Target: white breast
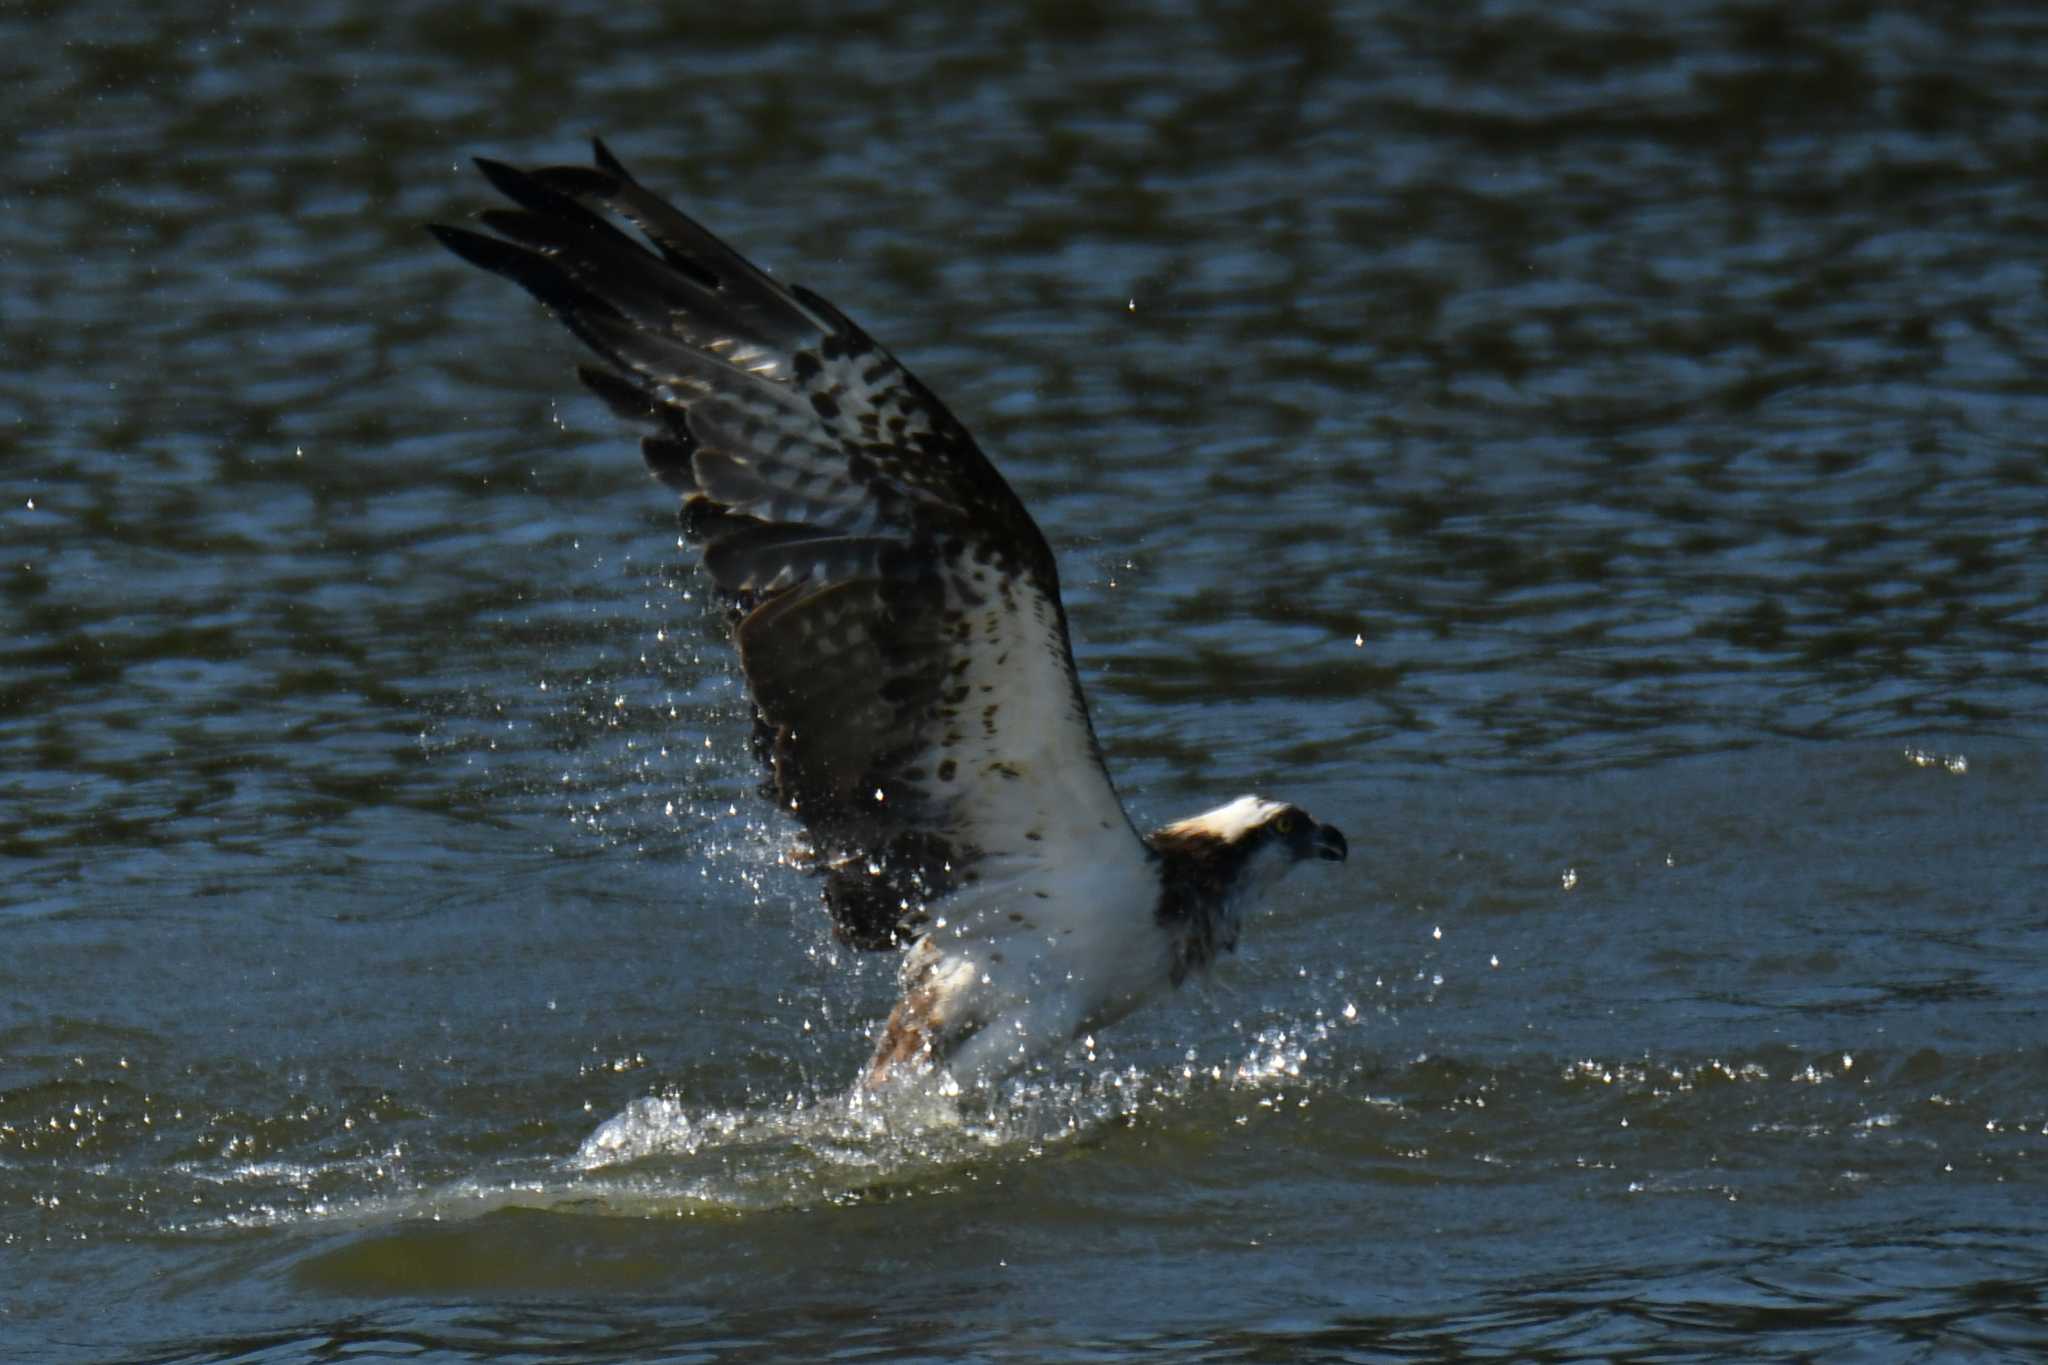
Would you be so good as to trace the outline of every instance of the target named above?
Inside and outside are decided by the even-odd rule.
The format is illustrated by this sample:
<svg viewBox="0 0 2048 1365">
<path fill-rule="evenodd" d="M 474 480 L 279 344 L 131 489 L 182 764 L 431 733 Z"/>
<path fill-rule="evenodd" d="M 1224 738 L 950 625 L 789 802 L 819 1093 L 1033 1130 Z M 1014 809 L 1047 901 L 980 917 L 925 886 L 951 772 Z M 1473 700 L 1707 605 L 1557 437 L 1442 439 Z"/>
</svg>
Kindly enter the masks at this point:
<svg viewBox="0 0 2048 1365">
<path fill-rule="evenodd" d="M 944 985 L 943 1011 L 950 1020 L 979 1027 L 940 1061 L 962 1086 L 985 1082 L 1064 1045 L 1080 1033 L 1116 1021 L 1170 983 L 1171 947 L 1155 916 L 1160 886 L 1151 864 L 1121 861 L 1108 865 L 1051 871 L 1038 864 L 1029 875 L 981 884 L 967 894 L 948 898 L 944 920 L 935 924 L 904 966 Z"/>
</svg>

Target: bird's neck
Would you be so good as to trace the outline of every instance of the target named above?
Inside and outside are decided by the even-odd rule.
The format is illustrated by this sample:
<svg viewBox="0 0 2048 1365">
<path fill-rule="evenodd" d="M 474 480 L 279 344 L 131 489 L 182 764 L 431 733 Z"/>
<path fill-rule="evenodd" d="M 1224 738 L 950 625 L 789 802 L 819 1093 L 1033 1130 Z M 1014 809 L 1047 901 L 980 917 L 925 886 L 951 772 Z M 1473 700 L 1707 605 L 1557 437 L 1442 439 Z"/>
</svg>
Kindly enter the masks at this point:
<svg viewBox="0 0 2048 1365">
<path fill-rule="evenodd" d="M 1178 987 L 1190 973 L 1208 969 L 1218 952 L 1233 951 L 1237 942 L 1242 897 L 1235 860 L 1222 848 L 1154 838 L 1153 845 L 1158 856 L 1161 891 L 1154 918 L 1170 939 L 1172 955 L 1171 982 Z"/>
</svg>

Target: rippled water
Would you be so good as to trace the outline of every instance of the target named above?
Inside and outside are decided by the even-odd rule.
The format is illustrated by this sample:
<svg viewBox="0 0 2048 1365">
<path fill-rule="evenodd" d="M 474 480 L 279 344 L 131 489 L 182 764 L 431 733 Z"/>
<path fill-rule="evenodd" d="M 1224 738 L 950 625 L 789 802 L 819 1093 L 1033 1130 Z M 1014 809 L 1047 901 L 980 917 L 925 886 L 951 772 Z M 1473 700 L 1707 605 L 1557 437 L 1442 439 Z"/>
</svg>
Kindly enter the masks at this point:
<svg viewBox="0 0 2048 1365">
<path fill-rule="evenodd" d="M 2029 8 L 1187 5 L 1105 18 L 1086 6 L 470 10 L 421 6 L 144 10 L 92 3 L 0 11 L 0 322 L 0 1345 L 10 1360 L 917 1358 L 2029 1358 L 2048 1344 L 2040 1213 L 2048 1154 L 2048 443 L 2043 443 L 2048 30 Z M 418 230 L 489 200 L 465 158 L 579 159 L 591 133 L 766 265 L 823 291 L 891 344 L 983 436 L 1058 549 L 1096 718 L 1131 806 L 1159 820 L 1254 786 L 1298 800 L 1351 834 L 1352 863 L 1299 881 L 1219 975 L 960 1112 L 873 1110 L 844 1095 L 889 995 L 887 964 L 844 959 L 751 789 L 735 673 L 629 439 L 572 381 L 573 343 L 514 290 L 461 267 Z"/>
</svg>

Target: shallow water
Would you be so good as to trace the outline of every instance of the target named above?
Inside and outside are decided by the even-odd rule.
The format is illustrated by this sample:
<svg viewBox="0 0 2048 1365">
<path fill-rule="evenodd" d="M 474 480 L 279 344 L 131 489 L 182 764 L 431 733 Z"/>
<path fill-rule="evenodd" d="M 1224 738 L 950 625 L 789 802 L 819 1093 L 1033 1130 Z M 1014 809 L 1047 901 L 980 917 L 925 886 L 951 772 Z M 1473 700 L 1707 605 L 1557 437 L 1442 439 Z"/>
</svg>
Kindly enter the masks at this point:
<svg viewBox="0 0 2048 1365">
<path fill-rule="evenodd" d="M 318 5 L 270 18 L 225 5 L 163 14 L 89 3 L 3 13 L 0 292 L 0 1346 L 20 1360 L 940 1358 L 2030 1358 L 2048 1344 L 2040 1216 L 2048 1124 L 2048 465 L 2042 222 L 2048 31 L 2030 11 L 1581 6 L 1159 8 L 1113 21 L 1058 4 L 942 16 L 907 5 L 682 15 Z M 418 231 L 489 202 L 467 156 L 573 161 L 591 132 L 739 246 L 846 307 L 940 391 L 994 452 L 1059 551 L 1084 677 L 1120 788 L 1144 821 L 1257 787 L 1345 828 L 1352 862 L 1302 873 L 1216 977 L 957 1112 L 874 1110 L 844 1097 L 889 994 L 888 965 L 838 952 L 746 765 L 736 673 L 626 434 L 573 384 L 574 343 L 513 289 L 462 267 Z"/>
</svg>

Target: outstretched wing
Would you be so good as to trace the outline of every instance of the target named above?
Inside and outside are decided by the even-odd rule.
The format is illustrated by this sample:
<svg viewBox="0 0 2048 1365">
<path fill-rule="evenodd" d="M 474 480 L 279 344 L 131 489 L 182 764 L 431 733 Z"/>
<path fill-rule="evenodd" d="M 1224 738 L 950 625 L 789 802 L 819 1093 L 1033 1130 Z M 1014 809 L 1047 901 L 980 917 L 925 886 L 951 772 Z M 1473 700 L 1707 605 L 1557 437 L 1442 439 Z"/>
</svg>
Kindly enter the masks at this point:
<svg viewBox="0 0 2048 1365">
<path fill-rule="evenodd" d="M 456 255 L 523 285 L 606 362 L 579 373 L 616 412 L 650 427 L 642 448 L 652 472 L 682 493 L 684 523 L 734 610 L 734 634 L 757 712 L 757 741 L 775 796 L 807 826 L 839 934 L 862 948 L 892 947 L 914 935 L 931 902 L 959 885 L 1147 856 L 1107 777 L 1074 668 L 1055 563 L 1043 533 L 967 431 L 918 380 L 833 305 L 802 287 L 778 283 L 635 181 L 599 142 L 594 166 L 521 171 L 483 159 L 477 165 L 514 206 L 481 215 L 496 237 L 438 225 L 431 229 Z M 606 212 L 639 228 L 652 249 L 616 227 Z"/>
</svg>

